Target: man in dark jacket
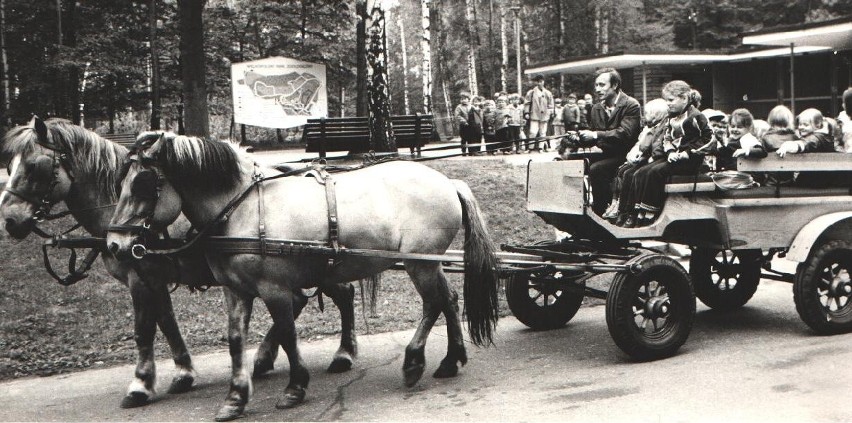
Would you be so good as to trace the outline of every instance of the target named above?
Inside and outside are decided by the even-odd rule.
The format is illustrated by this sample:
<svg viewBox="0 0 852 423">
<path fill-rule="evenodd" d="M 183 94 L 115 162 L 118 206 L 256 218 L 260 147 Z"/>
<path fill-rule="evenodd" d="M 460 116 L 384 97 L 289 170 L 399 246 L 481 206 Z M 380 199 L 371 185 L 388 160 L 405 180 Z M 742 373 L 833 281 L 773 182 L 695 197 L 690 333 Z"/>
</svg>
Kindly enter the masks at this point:
<svg viewBox="0 0 852 423">
<path fill-rule="evenodd" d="M 626 155 L 635 143 L 639 134 L 641 109 L 638 101 L 623 92 L 620 74 L 614 68 L 604 68 L 596 71 L 595 90 L 598 100 L 593 106 L 590 115 L 589 130 L 580 130 L 580 144 L 584 146 L 596 146 L 603 151 L 601 157 L 593 158 L 589 171 L 589 177 L 593 198 L 592 209 L 599 215 L 603 214 L 612 199 L 611 183 L 619 166 L 626 161 Z"/>
</svg>

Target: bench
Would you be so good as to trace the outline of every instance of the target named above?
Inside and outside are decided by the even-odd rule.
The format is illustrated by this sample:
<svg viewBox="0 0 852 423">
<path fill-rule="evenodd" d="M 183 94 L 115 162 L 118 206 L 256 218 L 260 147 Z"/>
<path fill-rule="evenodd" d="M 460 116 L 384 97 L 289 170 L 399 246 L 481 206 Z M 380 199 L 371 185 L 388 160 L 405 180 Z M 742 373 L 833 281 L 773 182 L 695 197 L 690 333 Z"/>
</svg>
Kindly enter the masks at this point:
<svg viewBox="0 0 852 423">
<path fill-rule="evenodd" d="M 129 148 L 133 146 L 136 140 L 137 134 L 133 133 L 121 133 L 119 134 L 108 134 L 100 135 L 104 138 L 115 143 L 123 146 Z"/>
<path fill-rule="evenodd" d="M 326 153 L 332 151 L 344 151 L 361 150 L 366 151 L 370 140 L 369 117 L 345 117 L 343 118 L 329 118 L 309 119 L 304 127 L 302 141 L 306 146 L 306 152 L 313 153 L 318 153 L 321 158 L 326 157 Z M 430 141 L 437 140 L 437 134 L 433 122 L 433 116 L 428 114 L 417 114 L 413 115 L 390 116 L 397 147 L 402 148 L 418 149 Z"/>
</svg>

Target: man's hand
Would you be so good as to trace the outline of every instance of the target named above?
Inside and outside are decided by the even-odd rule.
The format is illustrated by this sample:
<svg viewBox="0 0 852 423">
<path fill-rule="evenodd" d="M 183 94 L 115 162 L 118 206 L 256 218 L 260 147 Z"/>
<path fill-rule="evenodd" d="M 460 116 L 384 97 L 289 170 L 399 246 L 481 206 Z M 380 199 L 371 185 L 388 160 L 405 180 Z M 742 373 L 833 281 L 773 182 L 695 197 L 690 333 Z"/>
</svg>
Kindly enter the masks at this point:
<svg viewBox="0 0 852 423">
<path fill-rule="evenodd" d="M 594 140 L 598 139 L 597 138 L 597 134 L 595 131 L 587 130 L 579 130 L 578 133 L 581 141 L 586 142 Z"/>
<path fill-rule="evenodd" d="M 787 153 L 792 153 L 794 154 L 799 152 L 799 144 L 795 141 L 786 141 L 777 149 L 776 153 L 778 156 L 783 158 Z"/>
</svg>

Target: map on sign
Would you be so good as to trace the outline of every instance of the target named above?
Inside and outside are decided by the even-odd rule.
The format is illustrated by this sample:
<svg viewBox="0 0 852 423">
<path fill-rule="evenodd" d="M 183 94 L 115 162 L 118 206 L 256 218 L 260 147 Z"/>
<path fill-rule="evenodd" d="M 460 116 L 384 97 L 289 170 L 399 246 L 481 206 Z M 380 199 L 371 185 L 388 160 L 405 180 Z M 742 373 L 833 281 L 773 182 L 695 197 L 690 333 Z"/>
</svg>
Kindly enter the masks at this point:
<svg viewBox="0 0 852 423">
<path fill-rule="evenodd" d="M 231 70 L 234 107 L 234 120 L 238 123 L 271 128 L 288 128 L 304 125 L 309 118 L 327 117 L 327 102 L 325 66 L 282 57 L 274 57 L 256 61 L 233 64 Z"/>
</svg>

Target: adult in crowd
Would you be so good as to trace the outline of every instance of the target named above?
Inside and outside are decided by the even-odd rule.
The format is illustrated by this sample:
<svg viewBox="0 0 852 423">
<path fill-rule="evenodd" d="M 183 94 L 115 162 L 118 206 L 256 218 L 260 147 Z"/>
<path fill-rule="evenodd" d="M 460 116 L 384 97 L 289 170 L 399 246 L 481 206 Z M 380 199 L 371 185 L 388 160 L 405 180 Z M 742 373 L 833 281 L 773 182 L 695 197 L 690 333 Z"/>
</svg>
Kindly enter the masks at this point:
<svg viewBox="0 0 852 423">
<path fill-rule="evenodd" d="M 524 108 L 525 117 L 529 120 L 529 133 L 528 137 L 535 138 L 533 149 L 539 151 L 539 142 L 538 137 L 545 137 L 547 134 L 547 125 L 554 112 L 554 101 L 552 93 L 545 88 L 544 79 L 543 75 L 536 75 L 533 79 L 535 86 L 526 93 Z M 545 151 L 549 150 L 545 144 Z"/>
<path fill-rule="evenodd" d="M 591 109 L 590 130 L 579 130 L 580 146 L 596 146 L 602 150 L 600 157 L 592 158 L 589 170 L 589 177 L 593 198 L 592 208 L 599 216 L 604 213 L 612 199 L 611 185 L 617 170 L 626 160 L 626 155 L 636 142 L 639 133 L 641 108 L 638 101 L 622 91 L 621 75 L 613 68 L 604 68 L 596 71 L 595 90 L 598 100 Z"/>
</svg>

